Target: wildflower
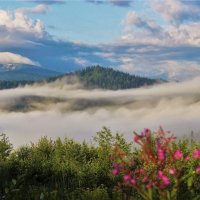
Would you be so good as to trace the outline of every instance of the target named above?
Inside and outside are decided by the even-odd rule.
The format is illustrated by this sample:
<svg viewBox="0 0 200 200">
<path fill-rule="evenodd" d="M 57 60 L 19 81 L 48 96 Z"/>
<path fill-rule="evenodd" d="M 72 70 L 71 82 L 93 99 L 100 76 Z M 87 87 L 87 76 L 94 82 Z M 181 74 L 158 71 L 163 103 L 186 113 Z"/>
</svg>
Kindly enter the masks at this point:
<svg viewBox="0 0 200 200">
<path fill-rule="evenodd" d="M 163 172 L 160 170 L 158 170 L 158 177 L 160 180 L 163 175 Z"/>
<path fill-rule="evenodd" d="M 118 168 L 117 170 L 116 168 L 112 170 L 112 172 L 115 176 L 116 175 L 119 173 Z"/>
<path fill-rule="evenodd" d="M 169 171 L 169 173 L 173 175 L 175 172 L 176 171 L 172 168 L 170 168 Z"/>
<path fill-rule="evenodd" d="M 191 160 L 190 159 L 189 155 L 188 157 L 187 155 L 184 160 L 187 161 Z"/>
<path fill-rule="evenodd" d="M 146 128 L 145 128 L 143 132 L 146 136 L 147 135 L 150 133 L 150 130 Z"/>
<path fill-rule="evenodd" d="M 162 177 L 162 181 L 165 187 L 169 185 L 170 183 L 170 181 L 168 177 L 164 175 Z"/>
<path fill-rule="evenodd" d="M 183 158 L 183 154 L 180 150 L 176 150 L 174 154 L 174 158 L 177 160 L 179 160 L 179 159 Z"/>
<path fill-rule="evenodd" d="M 163 173 L 160 169 L 158 172 L 158 179 L 162 181 L 161 189 L 162 187 L 163 189 L 167 187 L 170 183 L 170 182 L 169 178 L 165 175 Z"/>
<path fill-rule="evenodd" d="M 200 159 L 200 150 L 198 149 L 196 149 L 193 154 L 193 158 L 198 159 Z"/>
<path fill-rule="evenodd" d="M 114 162 L 113 165 L 114 168 L 118 168 L 118 163 Z"/>
<path fill-rule="evenodd" d="M 165 160 L 165 154 L 164 150 L 160 149 L 158 149 L 158 160 L 161 162 Z"/>
<path fill-rule="evenodd" d="M 196 173 L 200 174 L 200 167 L 199 165 L 196 169 Z"/>
<path fill-rule="evenodd" d="M 134 137 L 134 141 L 137 143 L 139 143 L 139 142 L 141 138 L 142 137 L 136 134 Z"/>
<path fill-rule="evenodd" d="M 143 183 L 147 182 L 148 178 L 146 175 L 142 180 Z"/>
<path fill-rule="evenodd" d="M 134 185 L 136 184 L 136 180 L 133 178 L 131 178 L 130 181 L 131 184 Z"/>
<path fill-rule="evenodd" d="M 123 179 L 125 183 L 129 183 L 129 182 L 131 178 L 131 176 L 127 174 L 125 175 L 124 175 Z"/>
<path fill-rule="evenodd" d="M 145 170 L 146 169 L 142 168 L 138 171 L 142 174 L 146 173 L 145 172 Z"/>
<path fill-rule="evenodd" d="M 146 186 L 147 189 L 150 189 L 152 187 L 152 183 L 148 183 Z"/>
</svg>

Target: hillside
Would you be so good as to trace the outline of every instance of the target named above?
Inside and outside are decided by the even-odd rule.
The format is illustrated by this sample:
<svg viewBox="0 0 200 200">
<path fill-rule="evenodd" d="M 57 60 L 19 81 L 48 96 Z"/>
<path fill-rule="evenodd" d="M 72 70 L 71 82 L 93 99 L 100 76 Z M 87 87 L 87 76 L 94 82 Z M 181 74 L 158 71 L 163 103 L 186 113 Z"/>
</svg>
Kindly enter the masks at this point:
<svg viewBox="0 0 200 200">
<path fill-rule="evenodd" d="M 51 77 L 55 76 L 60 75 L 60 73 L 53 71 L 40 67 L 32 65 L 22 64 L 0 64 L 0 81 L 36 81 L 45 79 Z"/>
<path fill-rule="evenodd" d="M 75 72 L 69 73 L 63 75 L 59 75 L 55 74 L 56 75 L 49 78 L 37 79 L 33 76 L 30 80 L 28 75 L 25 80 L 24 78 L 17 80 L 11 80 L 10 76 L 10 80 L 4 79 L 1 78 L 2 74 L 0 72 L 0 89 L 4 89 L 15 88 L 21 85 L 31 84 L 36 82 L 40 82 L 44 81 L 50 83 L 62 78 L 67 77 L 75 76 L 83 84 L 85 88 L 90 89 L 98 88 L 107 89 L 113 90 L 122 89 L 136 88 L 149 85 L 152 85 L 160 82 L 160 81 L 152 79 L 132 75 L 118 71 L 115 70 L 111 68 L 106 68 L 99 66 L 92 66 Z M 52 74 L 47 74 L 50 75 L 54 75 Z M 42 76 L 37 76 L 40 77 Z"/>
<path fill-rule="evenodd" d="M 89 67 L 80 71 L 78 71 L 75 73 L 79 78 L 85 85 L 86 87 L 91 88 L 99 88 L 115 90 L 120 89 L 136 88 L 148 85 L 152 85 L 158 82 L 157 80 L 132 75 L 118 71 L 115 70 L 111 68 L 104 68 L 99 66 L 95 66 L 93 67 Z"/>
</svg>

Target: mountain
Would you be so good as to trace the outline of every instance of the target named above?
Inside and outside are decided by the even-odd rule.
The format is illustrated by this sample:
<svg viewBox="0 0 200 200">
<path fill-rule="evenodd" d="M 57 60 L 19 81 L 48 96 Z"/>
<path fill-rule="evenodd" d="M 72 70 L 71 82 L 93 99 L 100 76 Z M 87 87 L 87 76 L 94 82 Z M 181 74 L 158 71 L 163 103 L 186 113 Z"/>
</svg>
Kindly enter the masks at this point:
<svg viewBox="0 0 200 200">
<path fill-rule="evenodd" d="M 51 78 L 47 81 L 50 82 L 57 80 L 55 79 L 71 76 L 76 76 L 85 87 L 86 88 L 91 89 L 98 88 L 115 90 L 120 89 L 136 88 L 144 86 L 151 85 L 158 83 L 162 82 L 161 81 L 153 79 L 141 77 L 118 71 L 111 68 L 107 68 L 99 66 L 91 66 L 93 67 L 88 67 L 82 70 L 67 74 L 61 76 L 56 78 Z"/>
<path fill-rule="evenodd" d="M 40 67 L 32 65 L 22 64 L 0 64 L 0 81 L 36 81 L 45 79 L 51 77 L 55 76 L 60 75 L 60 73 L 53 71 Z"/>
<path fill-rule="evenodd" d="M 106 68 L 99 66 L 88 67 L 82 70 L 62 75 L 58 73 L 47 70 L 42 68 L 30 66 L 20 66 L 16 70 L 13 66 L 13 71 L 9 69 L 9 71 L 3 70 L 0 67 L 0 89 L 16 88 L 20 85 L 32 84 L 36 82 L 40 82 L 44 81 L 48 83 L 58 81 L 63 78 L 65 78 L 69 81 L 65 83 L 72 83 L 78 80 L 82 83 L 83 87 L 87 89 L 93 89 L 97 88 L 108 89 L 112 90 L 123 89 L 136 88 L 155 84 L 163 82 L 159 80 L 141 77 L 118 71 L 111 68 Z M 47 76 L 52 76 L 50 78 Z"/>
</svg>

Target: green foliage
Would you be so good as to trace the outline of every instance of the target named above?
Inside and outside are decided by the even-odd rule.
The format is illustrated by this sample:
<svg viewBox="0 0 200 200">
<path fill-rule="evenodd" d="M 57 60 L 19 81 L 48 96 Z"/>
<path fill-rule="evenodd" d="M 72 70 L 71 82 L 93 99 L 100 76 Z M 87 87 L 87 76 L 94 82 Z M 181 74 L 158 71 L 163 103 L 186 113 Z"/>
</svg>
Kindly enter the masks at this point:
<svg viewBox="0 0 200 200">
<path fill-rule="evenodd" d="M 68 83 L 72 83 L 70 84 L 76 83 L 77 79 L 79 79 L 81 83 L 83 83 L 85 87 L 86 88 L 91 89 L 98 88 L 115 90 L 120 89 L 136 88 L 149 85 L 152 85 L 159 82 L 158 80 L 155 80 L 128 74 L 129 73 L 125 73 L 118 71 L 117 71 L 111 68 L 106 68 L 98 66 L 91 66 L 93 67 L 88 67 L 82 70 L 62 75 L 58 75 L 53 77 L 42 80 L 34 81 L 23 80 L 17 81 L 12 81 L 0 80 L 0 89 L 6 89 L 15 88 L 21 86 L 29 85 L 35 83 L 43 83 L 47 82 L 47 83 L 55 81 L 60 78 L 67 77 L 68 79 Z"/>
<path fill-rule="evenodd" d="M 132 169 L 145 167 L 138 157 L 141 153 L 139 149 L 135 150 L 131 149 L 132 143 L 126 142 L 123 136 L 118 133 L 113 134 L 110 129 L 103 127 L 96 135 L 94 139 L 94 144 L 84 142 L 80 143 L 70 139 L 66 138 L 62 140 L 59 138 L 54 141 L 45 137 L 41 138 L 37 143 L 33 143 L 13 150 L 12 146 L 6 136 L 3 133 L 0 138 L 0 199 L 5 200 L 39 200 L 37 199 L 60 200 L 64 199 L 75 200 L 79 199 L 82 200 L 119 200 L 123 199 L 138 200 L 143 199 L 141 195 L 134 189 L 125 187 L 118 191 L 116 187 L 119 183 L 122 177 L 115 177 L 112 173 L 113 165 L 112 154 L 116 147 L 121 150 L 124 159 L 123 162 L 129 162 L 132 157 L 134 160 L 134 165 Z M 189 161 L 183 172 L 182 176 L 186 176 L 190 173 L 190 176 L 185 178 L 180 184 L 177 199 L 198 199 L 200 195 L 200 177 L 195 174 L 193 169 L 198 165 L 199 160 L 194 159 Z M 200 148 L 199 143 L 182 140 L 173 144 L 173 149 L 180 149 L 184 154 L 184 156 L 192 156 L 194 149 Z M 152 191 L 149 190 L 149 196 L 156 196 L 156 193 Z M 127 195 L 131 193 L 133 195 Z"/>
<path fill-rule="evenodd" d="M 112 165 L 110 158 L 112 147 L 114 143 L 118 143 L 125 147 L 130 146 L 117 134 L 113 134 L 108 128 L 103 128 L 97 135 L 96 144 L 89 144 L 85 142 L 79 143 L 67 138 L 63 140 L 59 138 L 54 141 L 45 137 L 41 138 L 37 143 L 32 143 L 31 145 L 23 146 L 11 152 L 12 147 L 5 135 L 2 135 L 2 139 L 0 141 L 0 149 L 2 158 L 0 165 L 0 199 L 60 199 L 103 199 L 107 200 L 112 198 L 113 192 L 112 190 L 115 184 L 111 171 Z"/>
<path fill-rule="evenodd" d="M 35 82 L 33 81 L 22 81 L 24 80 L 18 81 L 12 81 L 0 80 L 0 89 L 9 89 L 19 87 L 19 86 L 23 86 L 28 84 L 32 84 Z"/>
<path fill-rule="evenodd" d="M 93 88 L 99 88 L 115 90 L 120 89 L 136 88 L 157 83 L 158 81 L 151 79 L 137 76 L 128 74 L 129 73 L 125 73 L 118 71 L 114 70 L 111 68 L 106 68 L 99 66 L 91 66 L 93 67 L 88 67 L 82 70 L 75 73 L 79 78 L 85 85 L 86 87 Z"/>
</svg>

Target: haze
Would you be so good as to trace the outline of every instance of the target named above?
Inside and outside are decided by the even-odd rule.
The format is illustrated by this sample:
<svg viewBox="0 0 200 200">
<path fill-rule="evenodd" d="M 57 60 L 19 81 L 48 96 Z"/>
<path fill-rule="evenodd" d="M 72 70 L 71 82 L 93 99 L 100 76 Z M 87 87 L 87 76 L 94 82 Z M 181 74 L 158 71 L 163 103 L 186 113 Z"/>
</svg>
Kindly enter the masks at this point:
<svg viewBox="0 0 200 200">
<path fill-rule="evenodd" d="M 192 80 L 179 83 L 167 83 L 146 88 L 133 89 L 112 91 L 108 90 L 86 90 L 78 83 L 71 85 L 64 79 L 51 83 L 39 84 L 13 89 L 0 91 L 0 131 L 5 133 L 10 139 L 15 146 L 26 144 L 30 142 L 34 142 L 42 136 L 47 136 L 53 138 L 62 137 L 68 137 L 80 141 L 90 141 L 97 131 L 101 130 L 104 125 L 114 131 L 118 131 L 124 134 L 126 139 L 132 139 L 132 131 L 140 131 L 146 127 L 156 130 L 161 126 L 166 130 L 170 130 L 180 137 L 186 136 L 190 136 L 191 131 L 198 133 L 200 129 L 199 117 L 200 107 L 200 77 Z"/>
</svg>

